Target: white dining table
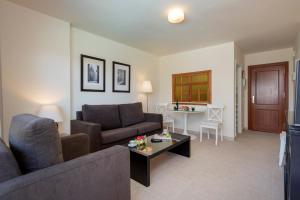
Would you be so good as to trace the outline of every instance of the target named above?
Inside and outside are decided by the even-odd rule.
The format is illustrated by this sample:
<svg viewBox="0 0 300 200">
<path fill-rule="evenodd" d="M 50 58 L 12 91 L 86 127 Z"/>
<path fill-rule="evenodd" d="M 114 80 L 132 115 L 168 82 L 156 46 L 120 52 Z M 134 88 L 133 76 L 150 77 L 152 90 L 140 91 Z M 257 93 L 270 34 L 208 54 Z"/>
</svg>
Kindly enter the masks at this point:
<svg viewBox="0 0 300 200">
<path fill-rule="evenodd" d="M 196 136 L 194 135 L 189 134 L 187 130 L 187 126 L 188 116 L 190 114 L 201 114 L 205 113 L 207 109 L 204 107 L 202 108 L 200 108 L 194 111 L 190 111 L 178 110 L 169 110 L 169 112 L 174 113 L 184 114 L 183 115 L 184 125 L 184 129 L 182 134 L 185 135 L 187 135 L 191 137 L 191 141 L 192 140 L 196 139 Z"/>
</svg>

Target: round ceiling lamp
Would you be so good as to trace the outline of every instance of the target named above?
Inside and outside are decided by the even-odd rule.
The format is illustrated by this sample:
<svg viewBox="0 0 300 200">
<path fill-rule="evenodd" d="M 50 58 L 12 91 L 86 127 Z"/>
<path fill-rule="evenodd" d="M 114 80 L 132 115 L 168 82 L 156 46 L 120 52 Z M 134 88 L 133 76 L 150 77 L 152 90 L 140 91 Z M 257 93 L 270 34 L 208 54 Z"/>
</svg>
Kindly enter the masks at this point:
<svg viewBox="0 0 300 200">
<path fill-rule="evenodd" d="M 174 8 L 170 10 L 169 9 L 168 16 L 168 21 L 171 23 L 179 23 L 183 21 L 184 19 L 184 11 L 180 8 Z"/>
</svg>

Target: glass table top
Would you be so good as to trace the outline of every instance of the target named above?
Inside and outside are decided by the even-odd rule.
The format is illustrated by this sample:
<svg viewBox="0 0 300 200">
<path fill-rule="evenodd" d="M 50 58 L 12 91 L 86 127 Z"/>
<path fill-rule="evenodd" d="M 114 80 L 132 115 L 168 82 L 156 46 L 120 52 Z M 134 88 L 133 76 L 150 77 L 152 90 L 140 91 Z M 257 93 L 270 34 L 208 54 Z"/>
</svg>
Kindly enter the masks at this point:
<svg viewBox="0 0 300 200">
<path fill-rule="evenodd" d="M 149 136 L 147 137 L 146 142 L 146 147 L 142 150 L 137 149 L 136 147 L 132 148 L 129 148 L 130 150 L 139 154 L 141 154 L 145 156 L 152 156 L 168 149 L 168 148 L 180 143 L 181 143 L 190 139 L 190 137 L 185 135 L 173 133 L 170 133 L 172 138 L 172 140 L 168 140 L 160 142 L 151 142 L 151 138 L 155 137 L 153 136 L 155 135 Z"/>
</svg>

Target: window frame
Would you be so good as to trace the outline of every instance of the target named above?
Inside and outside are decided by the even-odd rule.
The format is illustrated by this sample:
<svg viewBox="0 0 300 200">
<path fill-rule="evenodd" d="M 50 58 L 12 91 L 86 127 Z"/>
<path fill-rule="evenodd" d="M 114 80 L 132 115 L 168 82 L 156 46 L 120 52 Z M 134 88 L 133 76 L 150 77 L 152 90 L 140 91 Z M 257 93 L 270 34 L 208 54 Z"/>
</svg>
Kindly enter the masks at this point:
<svg viewBox="0 0 300 200">
<path fill-rule="evenodd" d="M 189 100 L 187 101 L 180 101 L 179 103 L 183 104 L 198 105 L 206 105 L 211 103 L 212 101 L 212 70 L 205 70 L 201 71 L 191 72 L 184 73 L 172 74 L 172 100 L 174 104 L 177 100 L 176 99 L 176 91 L 175 93 L 176 87 L 174 87 L 180 85 L 183 86 L 189 86 Z M 208 100 L 206 101 L 192 101 L 192 86 L 194 85 L 208 85 Z M 195 83 L 193 84 L 191 80 L 193 75 L 205 74 L 203 73 L 208 74 L 208 82 L 206 83 Z M 186 76 L 190 78 L 189 83 L 185 84 L 176 84 L 176 78 L 181 77 Z M 181 100 L 182 98 L 182 87 L 181 89 Z"/>
</svg>

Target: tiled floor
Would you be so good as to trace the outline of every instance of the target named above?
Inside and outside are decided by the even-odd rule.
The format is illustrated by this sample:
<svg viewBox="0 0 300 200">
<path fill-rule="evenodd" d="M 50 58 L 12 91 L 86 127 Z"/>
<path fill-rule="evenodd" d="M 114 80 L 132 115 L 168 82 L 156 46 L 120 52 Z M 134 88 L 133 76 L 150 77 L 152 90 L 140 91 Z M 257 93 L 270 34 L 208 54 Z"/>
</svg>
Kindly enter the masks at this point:
<svg viewBox="0 0 300 200">
<path fill-rule="evenodd" d="M 275 134 L 252 132 L 245 132 L 239 136 L 236 141 L 225 141 L 216 147 L 213 139 L 209 140 L 205 139 L 201 144 L 198 140 L 192 141 L 192 157 L 188 159 L 184 157 L 170 153 L 166 153 L 153 160 L 151 164 L 151 185 L 147 188 L 132 180 L 131 183 L 132 200 L 283 200 L 283 169 L 278 166 L 279 135 Z"/>
</svg>

